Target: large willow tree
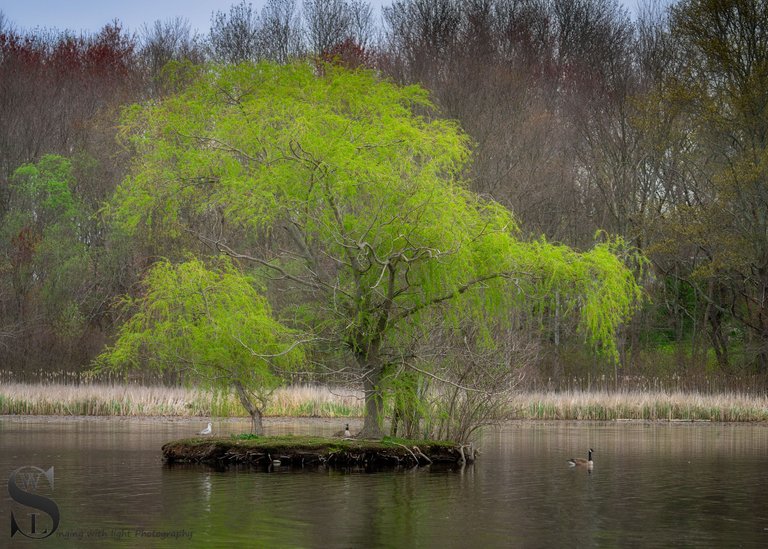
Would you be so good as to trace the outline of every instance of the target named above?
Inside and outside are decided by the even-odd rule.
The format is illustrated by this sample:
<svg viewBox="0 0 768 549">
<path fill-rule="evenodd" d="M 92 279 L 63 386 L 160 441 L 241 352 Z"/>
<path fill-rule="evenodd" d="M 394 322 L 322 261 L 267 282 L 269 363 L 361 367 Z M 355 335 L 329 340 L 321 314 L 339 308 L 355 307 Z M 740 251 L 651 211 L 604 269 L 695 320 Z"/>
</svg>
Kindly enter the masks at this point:
<svg viewBox="0 0 768 549">
<path fill-rule="evenodd" d="M 269 64 L 205 67 L 182 92 L 166 99 L 133 107 L 126 115 L 123 131 L 136 150 L 132 174 L 119 188 L 112 209 L 124 229 L 141 236 L 161 238 L 193 234 L 210 246 L 256 268 L 276 289 L 269 294 L 281 317 L 316 333 L 326 349 L 343 350 L 353 357 L 363 384 L 367 410 L 362 436 L 381 436 L 382 382 L 387 353 L 410 339 L 403 335 L 437 314 L 456 325 L 468 321 L 481 323 L 507 315 L 512 307 L 527 307 L 533 298 L 538 306 L 557 295 L 559 310 L 579 314 L 586 338 L 615 355 L 614 331 L 629 314 L 640 292 L 631 273 L 613 253 L 614 244 L 602 243 L 584 255 L 543 241 L 521 242 L 513 215 L 498 204 L 470 192 L 461 175 L 470 158 L 469 139 L 454 122 L 437 118 L 425 91 L 416 86 L 402 87 L 379 79 L 374 73 L 300 63 L 284 66 Z"/>
</svg>

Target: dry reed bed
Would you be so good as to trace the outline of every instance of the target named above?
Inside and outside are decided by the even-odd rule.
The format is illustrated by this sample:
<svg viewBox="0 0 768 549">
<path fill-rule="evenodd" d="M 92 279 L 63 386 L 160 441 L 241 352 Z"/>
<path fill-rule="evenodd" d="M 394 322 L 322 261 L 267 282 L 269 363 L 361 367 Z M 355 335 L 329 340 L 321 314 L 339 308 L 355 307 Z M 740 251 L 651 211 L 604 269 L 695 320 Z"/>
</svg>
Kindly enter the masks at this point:
<svg viewBox="0 0 768 549">
<path fill-rule="evenodd" d="M 510 418 L 545 420 L 672 420 L 742 422 L 768 420 L 768 398 L 737 393 L 710 394 L 654 391 L 587 392 L 569 391 L 565 392 L 521 392 L 510 396 Z M 85 384 L 81 385 L 2 383 L 0 387 L 0 414 L 116 416 L 184 416 L 243 417 L 245 412 L 233 395 L 223 395 L 190 388 L 109 384 Z M 363 415 L 362 393 L 351 390 L 299 385 L 277 389 L 265 413 L 270 416 L 307 417 L 358 417 Z"/>
<path fill-rule="evenodd" d="M 512 406 L 516 417 L 526 419 L 625 420 L 670 420 L 735 422 L 768 421 L 768 396 L 756 396 L 733 392 L 717 394 L 705 394 L 694 392 L 633 391 L 601 392 L 568 391 L 560 392 L 521 393 L 513 397 Z"/>
<path fill-rule="evenodd" d="M 0 414 L 115 416 L 189 416 L 240 417 L 246 415 L 236 397 L 191 388 L 129 385 L 96 383 L 79 385 L 47 384 L 2 383 L 0 387 Z M 355 417 L 363 414 L 362 395 L 350 390 L 311 386 L 293 386 L 276 390 L 265 413 L 272 416 L 317 417 Z"/>
</svg>

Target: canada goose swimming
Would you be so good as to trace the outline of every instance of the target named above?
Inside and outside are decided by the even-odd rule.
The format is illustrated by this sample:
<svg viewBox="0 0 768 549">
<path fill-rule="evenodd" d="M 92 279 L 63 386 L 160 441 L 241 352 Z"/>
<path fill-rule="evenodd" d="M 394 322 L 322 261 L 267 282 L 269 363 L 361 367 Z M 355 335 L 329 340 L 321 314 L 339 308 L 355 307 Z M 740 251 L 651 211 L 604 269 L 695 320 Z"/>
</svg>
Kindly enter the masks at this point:
<svg viewBox="0 0 768 549">
<path fill-rule="evenodd" d="M 593 461 L 592 459 L 593 449 L 590 448 L 588 452 L 588 459 L 580 458 L 571 458 L 568 460 L 568 464 L 573 467 L 585 467 L 590 469 L 593 468 Z"/>
<path fill-rule="evenodd" d="M 212 431 L 212 425 L 210 422 L 206 425 L 208 426 L 199 432 L 199 435 L 207 435 L 211 433 Z"/>
</svg>

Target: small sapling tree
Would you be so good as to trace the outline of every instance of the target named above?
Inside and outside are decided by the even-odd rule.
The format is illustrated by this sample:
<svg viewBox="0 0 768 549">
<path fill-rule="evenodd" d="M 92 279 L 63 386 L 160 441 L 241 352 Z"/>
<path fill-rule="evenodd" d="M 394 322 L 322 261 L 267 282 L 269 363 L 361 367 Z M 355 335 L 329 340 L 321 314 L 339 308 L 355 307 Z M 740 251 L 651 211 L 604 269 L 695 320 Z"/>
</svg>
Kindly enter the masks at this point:
<svg viewBox="0 0 768 549">
<path fill-rule="evenodd" d="M 133 314 L 120 328 L 116 342 L 98 358 L 97 365 L 103 368 L 117 368 L 150 366 L 160 370 L 183 370 L 187 378 L 217 390 L 234 391 L 251 418 L 253 433 L 263 434 L 262 411 L 270 393 L 280 382 L 279 368 L 287 369 L 303 360 L 299 337 L 272 317 L 270 307 L 265 298 L 256 291 L 253 279 L 244 275 L 226 258 L 221 258 L 210 268 L 195 258 L 173 266 L 169 261 L 161 261 L 152 266 L 144 278 L 141 296 L 124 299 L 124 307 Z"/>
</svg>

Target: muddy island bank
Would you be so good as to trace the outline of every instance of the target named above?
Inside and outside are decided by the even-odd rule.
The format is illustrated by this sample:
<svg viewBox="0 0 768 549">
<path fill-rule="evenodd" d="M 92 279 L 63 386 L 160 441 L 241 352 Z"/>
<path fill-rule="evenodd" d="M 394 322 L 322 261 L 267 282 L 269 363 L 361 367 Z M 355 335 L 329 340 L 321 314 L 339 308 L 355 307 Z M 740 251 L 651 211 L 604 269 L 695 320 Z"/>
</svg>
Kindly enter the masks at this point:
<svg viewBox="0 0 768 549">
<path fill-rule="evenodd" d="M 168 442 L 162 448 L 163 459 L 168 463 L 200 463 L 222 467 L 233 465 L 312 467 L 318 466 L 349 467 L 421 466 L 433 464 L 454 464 L 473 463 L 476 457 L 476 450 L 473 446 L 441 441 L 415 441 L 386 438 L 382 440 L 366 440 L 284 435 L 280 436 L 264 436 L 240 435 L 228 437 L 198 437 Z"/>
</svg>

